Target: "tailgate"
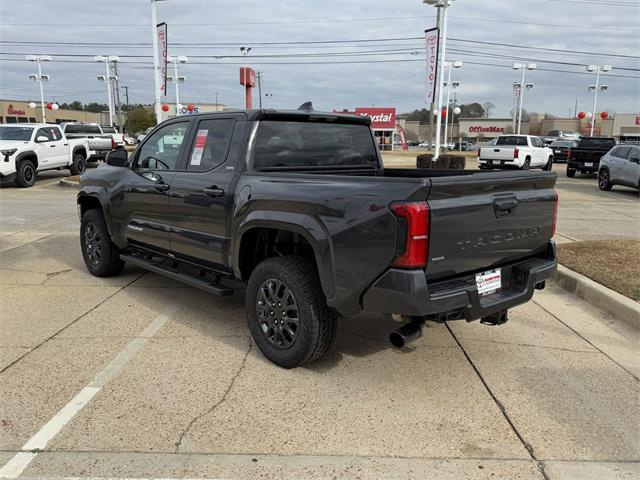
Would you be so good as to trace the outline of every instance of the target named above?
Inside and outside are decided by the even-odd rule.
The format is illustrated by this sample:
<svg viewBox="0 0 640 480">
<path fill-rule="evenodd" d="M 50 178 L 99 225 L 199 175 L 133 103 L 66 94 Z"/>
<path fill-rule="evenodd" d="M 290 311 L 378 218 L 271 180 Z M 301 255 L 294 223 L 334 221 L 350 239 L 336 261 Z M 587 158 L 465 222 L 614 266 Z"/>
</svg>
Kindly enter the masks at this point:
<svg viewBox="0 0 640 480">
<path fill-rule="evenodd" d="M 514 160 L 514 154 L 515 146 L 509 146 L 507 147 L 485 147 L 481 148 L 480 153 L 480 159 L 503 160 Z"/>
<path fill-rule="evenodd" d="M 550 172 L 529 172 L 480 173 L 466 176 L 431 178 L 432 186 L 428 199 L 430 214 L 429 254 L 426 272 L 428 278 L 441 278 L 458 275 L 467 272 L 483 271 L 490 267 L 532 255 L 545 248 L 550 240 L 554 214 L 554 188 L 557 174 Z"/>
<path fill-rule="evenodd" d="M 598 162 L 603 154 L 601 151 L 590 150 L 576 149 L 572 149 L 572 161 L 581 162 Z"/>
</svg>

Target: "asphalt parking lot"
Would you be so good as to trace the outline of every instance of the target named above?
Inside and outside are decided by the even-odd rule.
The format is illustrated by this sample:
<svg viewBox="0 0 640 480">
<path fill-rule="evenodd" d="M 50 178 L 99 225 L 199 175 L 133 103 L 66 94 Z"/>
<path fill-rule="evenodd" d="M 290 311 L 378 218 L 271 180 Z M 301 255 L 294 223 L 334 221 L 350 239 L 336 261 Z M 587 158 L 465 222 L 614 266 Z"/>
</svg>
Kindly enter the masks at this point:
<svg viewBox="0 0 640 480">
<path fill-rule="evenodd" d="M 252 345 L 245 319 L 242 292 L 221 299 L 129 266 L 121 277 L 98 279 L 87 274 L 80 255 L 74 189 L 57 186 L 59 173 L 47 173 L 32 189 L 0 188 L 0 312 L 0 477 L 97 477 L 343 479 L 370 478 L 399 479 L 449 478 L 570 479 L 637 478 L 640 474 L 640 368 L 637 333 L 555 286 L 549 287 L 528 304 L 513 310 L 506 326 L 494 327 L 458 322 L 428 325 L 424 336 L 403 350 L 392 349 L 385 337 L 397 325 L 390 316 L 368 315 L 341 321 L 336 342 L 326 357 L 306 368 L 283 370 L 266 361 Z M 561 178 L 560 184 L 559 241 L 602 238 L 640 238 L 639 192 L 623 187 L 600 193 L 593 177 Z"/>
</svg>

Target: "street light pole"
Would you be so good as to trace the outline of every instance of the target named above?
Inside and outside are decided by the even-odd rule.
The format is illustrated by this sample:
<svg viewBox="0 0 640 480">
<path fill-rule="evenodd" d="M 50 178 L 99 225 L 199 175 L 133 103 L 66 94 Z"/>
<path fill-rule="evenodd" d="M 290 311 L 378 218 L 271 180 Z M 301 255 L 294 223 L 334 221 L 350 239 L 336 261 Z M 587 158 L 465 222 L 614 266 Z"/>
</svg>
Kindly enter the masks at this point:
<svg viewBox="0 0 640 480">
<path fill-rule="evenodd" d="M 179 115 L 180 104 L 179 97 L 179 83 L 186 81 L 186 77 L 178 75 L 178 63 L 184 64 L 188 62 L 188 58 L 185 56 L 172 56 L 168 58 L 168 61 L 173 63 L 174 67 L 174 76 L 171 78 L 175 85 L 176 111 L 176 116 Z"/>
<path fill-rule="evenodd" d="M 599 80 L 601 72 L 606 72 L 610 71 L 612 67 L 608 65 L 598 66 L 600 65 L 590 65 L 585 69 L 589 72 L 596 72 L 596 82 L 594 90 L 595 94 L 594 96 L 593 109 L 592 113 L 593 113 L 590 131 L 590 135 L 592 138 L 594 134 L 594 130 L 596 119 L 596 113 L 598 94 L 600 87 Z M 592 90 L 590 85 L 589 90 Z M 604 91 L 607 88 L 603 88 Z"/>
<path fill-rule="evenodd" d="M 49 80 L 49 75 L 43 75 L 42 72 L 41 62 L 46 61 L 51 61 L 51 56 L 47 55 L 27 55 L 25 60 L 37 62 L 38 74 L 28 76 L 33 80 L 38 81 L 39 85 L 41 104 L 42 123 L 46 123 L 46 114 L 44 98 L 44 89 L 43 82 Z"/>
<path fill-rule="evenodd" d="M 448 12 L 449 0 L 444 0 L 442 4 L 442 21 L 443 25 L 442 32 L 442 40 L 440 74 L 438 82 L 438 101 L 436 110 L 437 114 L 436 123 L 436 141 L 434 157 L 434 161 L 438 160 L 440 153 L 441 141 L 442 117 L 443 91 L 443 84 L 445 71 L 446 51 L 447 36 L 448 16 Z"/>
<path fill-rule="evenodd" d="M 98 80 L 104 80 L 107 85 L 108 111 L 109 109 L 109 126 L 113 126 L 113 118 L 114 114 L 113 109 L 113 104 L 111 84 L 111 80 L 117 80 L 117 76 L 111 74 L 109 64 L 109 62 L 117 63 L 120 59 L 116 56 L 104 56 L 100 55 L 94 57 L 94 61 L 99 62 L 104 62 L 105 66 L 105 76 L 98 75 Z"/>
<path fill-rule="evenodd" d="M 127 132 L 129 132 L 129 120 L 130 114 L 129 93 L 129 86 L 123 85 L 122 87 L 125 91 L 125 98 L 127 110 L 126 118 L 125 123 L 127 128 Z"/>
<path fill-rule="evenodd" d="M 518 109 L 517 130 L 517 134 L 521 133 L 522 114 L 523 106 L 524 94 L 525 90 L 529 88 L 533 88 L 533 84 L 525 84 L 525 70 L 535 70 L 537 67 L 537 65 L 532 63 L 526 64 L 515 63 L 511 66 L 515 70 L 522 70 L 522 76 L 520 86 L 520 92 Z"/>
<path fill-rule="evenodd" d="M 447 116 L 445 122 L 444 136 L 445 150 L 448 137 L 448 128 L 449 112 L 449 108 L 451 84 L 451 73 L 453 68 L 460 68 L 463 66 L 463 62 L 459 61 L 451 62 L 444 65 L 448 70 L 448 75 L 446 85 L 446 100 Z"/>
<path fill-rule="evenodd" d="M 262 109 L 262 102 L 261 83 L 261 73 L 263 72 L 257 71 L 256 74 L 258 84 L 259 104 L 259 108 Z"/>
</svg>

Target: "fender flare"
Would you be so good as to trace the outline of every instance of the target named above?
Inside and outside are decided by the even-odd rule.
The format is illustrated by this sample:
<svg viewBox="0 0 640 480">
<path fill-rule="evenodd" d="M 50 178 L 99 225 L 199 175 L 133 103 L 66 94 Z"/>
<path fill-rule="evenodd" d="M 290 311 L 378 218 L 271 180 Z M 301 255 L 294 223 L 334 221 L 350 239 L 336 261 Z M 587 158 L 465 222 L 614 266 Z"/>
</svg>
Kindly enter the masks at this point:
<svg viewBox="0 0 640 480">
<path fill-rule="evenodd" d="M 244 235 L 249 231 L 256 228 L 269 228 L 293 232 L 302 235 L 313 249 L 321 285 L 325 297 L 329 300 L 335 296 L 335 275 L 333 251 L 329 233 L 318 220 L 308 215 L 298 213 L 270 211 L 253 211 L 239 222 L 232 237 L 232 246 L 231 250 L 233 271 L 236 278 L 241 279 L 242 275 L 239 268 L 240 248 Z"/>
<path fill-rule="evenodd" d="M 84 145 L 78 145 L 74 147 L 72 151 L 72 157 L 81 150 L 84 155 L 85 159 L 85 161 L 88 157 L 88 151 Z M 73 158 L 70 160 L 73 161 Z"/>
<path fill-rule="evenodd" d="M 110 218 L 111 218 L 109 205 L 104 199 L 102 195 L 97 191 L 93 191 L 81 190 L 77 196 L 76 202 L 79 207 L 83 198 L 92 198 L 97 200 L 101 207 L 104 217 L 106 226 L 110 236 L 113 241 L 113 235 L 111 223 Z"/>
<path fill-rule="evenodd" d="M 39 164 L 39 160 L 37 155 L 35 151 L 31 150 L 28 150 L 21 152 L 16 156 L 14 162 L 15 162 L 16 172 L 17 170 L 18 163 L 24 159 L 24 157 L 35 157 L 36 159 L 36 171 L 38 168 Z"/>
</svg>

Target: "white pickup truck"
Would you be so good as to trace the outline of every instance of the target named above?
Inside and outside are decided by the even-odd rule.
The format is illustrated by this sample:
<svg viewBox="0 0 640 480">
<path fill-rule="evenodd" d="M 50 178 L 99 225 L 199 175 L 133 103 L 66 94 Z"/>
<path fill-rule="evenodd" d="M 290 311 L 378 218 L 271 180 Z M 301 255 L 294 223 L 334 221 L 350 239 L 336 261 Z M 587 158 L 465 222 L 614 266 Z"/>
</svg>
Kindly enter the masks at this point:
<svg viewBox="0 0 640 480">
<path fill-rule="evenodd" d="M 544 145 L 543 141 L 539 137 L 527 135 L 504 135 L 497 138 L 496 145 L 478 148 L 478 162 L 480 169 L 503 168 L 516 168 L 526 170 L 533 168 L 541 168 L 544 170 L 551 170 L 553 162 L 553 151 Z"/>
<path fill-rule="evenodd" d="M 35 182 L 38 171 L 68 168 L 73 176 L 84 172 L 89 152 L 89 147 L 86 139 L 68 139 L 56 124 L 14 124 L 12 125 L 0 125 L 0 181 L 14 179 L 17 187 L 31 187 Z"/>
</svg>

